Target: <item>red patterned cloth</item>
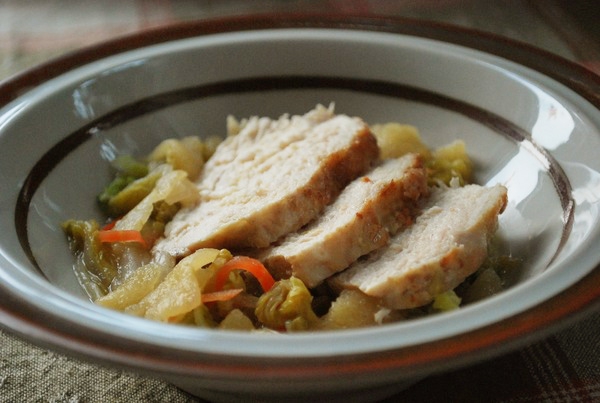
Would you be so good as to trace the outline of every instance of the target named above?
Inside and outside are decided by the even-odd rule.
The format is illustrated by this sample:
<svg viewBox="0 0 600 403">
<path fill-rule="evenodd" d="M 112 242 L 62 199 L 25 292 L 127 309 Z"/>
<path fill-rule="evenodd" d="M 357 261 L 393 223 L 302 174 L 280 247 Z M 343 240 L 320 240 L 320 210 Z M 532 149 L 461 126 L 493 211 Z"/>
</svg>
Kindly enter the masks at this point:
<svg viewBox="0 0 600 403">
<path fill-rule="evenodd" d="M 504 403 L 531 402 L 600 402 L 600 322 L 600 313 L 596 313 L 572 327 L 517 351 L 471 366 L 451 372 L 430 377 L 413 386 L 388 401 L 391 402 L 500 402 Z"/>
</svg>

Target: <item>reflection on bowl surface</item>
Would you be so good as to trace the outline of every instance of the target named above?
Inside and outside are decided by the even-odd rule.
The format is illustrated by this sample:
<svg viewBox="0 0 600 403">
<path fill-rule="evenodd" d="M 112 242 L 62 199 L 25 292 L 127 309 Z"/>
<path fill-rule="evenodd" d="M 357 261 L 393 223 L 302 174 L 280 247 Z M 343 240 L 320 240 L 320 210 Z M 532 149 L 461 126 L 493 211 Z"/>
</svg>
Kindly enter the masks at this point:
<svg viewBox="0 0 600 403">
<path fill-rule="evenodd" d="M 293 19 L 285 21 L 267 18 L 251 22 L 241 19 L 168 28 L 86 50 L 56 62 L 60 74 L 40 83 L 34 73 L 29 84 L 40 84 L 0 108 L 0 169 L 3 192 L 0 221 L 7 230 L 0 240 L 0 287 L 7 298 L 0 303 L 0 320 L 4 326 L 47 345 L 92 359 L 155 373 L 199 395 L 215 399 L 247 393 L 273 399 L 294 392 L 302 399 L 307 390 L 329 397 L 351 391 L 385 395 L 395 388 L 428 374 L 480 359 L 542 336 L 559 322 L 598 300 L 600 292 L 585 284 L 598 277 L 599 251 L 588 246 L 598 241 L 600 163 L 594 154 L 600 144 L 600 84 L 594 76 L 553 57 L 490 37 L 407 21 L 361 19 L 351 26 L 339 19 Z M 475 182 L 486 185 L 503 184 L 508 188 L 508 207 L 500 219 L 499 235 L 506 240 L 506 252 L 524 257 L 524 268 L 513 287 L 498 295 L 455 312 L 382 327 L 314 334 L 245 334 L 171 326 L 122 315 L 90 304 L 70 269 L 72 260 L 60 223 L 69 218 L 101 217 L 93 199 L 111 178 L 107 162 L 116 154 L 144 155 L 164 138 L 223 134 L 226 116 L 301 114 L 314 105 L 335 102 L 337 112 L 363 117 L 368 123 L 403 122 L 419 128 L 425 142 L 435 148 L 459 137 L 466 143 L 476 171 Z M 23 84 L 16 82 L 4 84 L 7 91 Z M 510 58 L 512 47 L 518 47 L 517 58 Z"/>
</svg>

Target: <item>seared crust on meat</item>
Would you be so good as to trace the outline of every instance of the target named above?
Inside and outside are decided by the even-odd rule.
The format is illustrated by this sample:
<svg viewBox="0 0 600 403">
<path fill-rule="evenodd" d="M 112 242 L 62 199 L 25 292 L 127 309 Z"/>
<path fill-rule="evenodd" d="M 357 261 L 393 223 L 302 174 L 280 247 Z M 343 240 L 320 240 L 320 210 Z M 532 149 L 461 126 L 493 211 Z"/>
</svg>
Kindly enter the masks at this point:
<svg viewBox="0 0 600 403">
<path fill-rule="evenodd" d="M 345 188 L 335 202 L 326 207 L 322 215 L 299 231 L 288 235 L 276 246 L 269 248 L 258 255 L 276 278 L 288 278 L 292 275 L 300 279 L 310 288 L 315 287 L 328 277 L 344 269 L 361 256 L 385 245 L 391 236 L 412 221 L 418 209 L 417 204 L 421 197 L 427 194 L 427 175 L 420 156 L 416 154 L 411 154 L 398 159 L 387 160 L 361 177 L 356 179 Z"/>
<path fill-rule="evenodd" d="M 175 256 L 183 256 L 201 247 L 236 249 L 250 247 L 266 247 L 284 235 L 296 230 L 315 218 L 334 199 L 349 182 L 367 170 L 378 157 L 378 149 L 375 138 L 362 120 L 344 115 L 334 115 L 332 110 L 319 107 L 303 116 L 284 116 L 277 120 L 252 117 L 237 135 L 230 136 L 220 144 L 215 153 L 206 164 L 197 184 L 200 194 L 199 206 L 181 210 L 167 226 L 164 238 L 157 243 L 154 251 L 163 251 Z"/>
<path fill-rule="evenodd" d="M 412 226 L 393 237 L 388 246 L 377 250 L 368 255 L 367 259 L 358 261 L 347 269 L 329 280 L 329 284 L 335 289 L 351 288 L 358 289 L 368 295 L 381 298 L 383 304 L 393 309 L 404 309 L 418 307 L 431 302 L 436 295 L 454 288 L 468 276 L 477 270 L 486 258 L 489 238 L 496 232 L 498 216 L 505 208 L 507 201 L 507 191 L 505 187 L 498 185 L 488 188 L 476 185 L 469 185 L 461 188 L 445 188 L 433 192 L 423 212 Z"/>
</svg>

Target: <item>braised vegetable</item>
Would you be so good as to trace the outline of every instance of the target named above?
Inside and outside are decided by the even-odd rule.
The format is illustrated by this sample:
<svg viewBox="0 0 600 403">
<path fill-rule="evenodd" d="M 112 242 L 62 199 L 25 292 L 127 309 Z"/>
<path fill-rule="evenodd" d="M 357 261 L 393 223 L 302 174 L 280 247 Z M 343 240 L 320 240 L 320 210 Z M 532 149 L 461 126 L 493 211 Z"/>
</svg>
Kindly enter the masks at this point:
<svg viewBox="0 0 600 403">
<path fill-rule="evenodd" d="M 464 304 L 472 303 L 496 294 L 503 290 L 510 284 L 512 276 L 517 273 L 522 264 L 521 260 L 505 254 L 500 254 L 499 252 L 492 250 L 489 256 L 479 270 L 472 276 L 465 281 L 460 287 Z"/>
<path fill-rule="evenodd" d="M 319 329 L 337 329 L 356 328 L 376 325 L 378 320 L 377 313 L 381 311 L 382 307 L 377 299 L 368 296 L 357 290 L 343 290 L 337 298 L 333 301 L 329 310 L 321 319 L 321 321 L 315 326 Z"/>
<path fill-rule="evenodd" d="M 453 310 L 459 308 L 461 302 L 461 298 L 457 296 L 457 294 L 452 290 L 439 294 L 435 297 L 431 307 L 436 311 L 441 312 Z"/>
<path fill-rule="evenodd" d="M 157 166 L 153 172 L 158 172 L 160 176 L 151 192 L 146 196 L 132 209 L 119 220 L 115 225 L 115 229 L 122 230 L 134 230 L 141 231 L 143 227 L 153 213 L 155 204 L 163 201 L 170 205 L 178 203 L 186 205 L 194 203 L 198 198 L 198 193 L 193 183 L 188 180 L 186 171 L 174 170 L 167 164 Z"/>
<path fill-rule="evenodd" d="M 427 163 L 430 171 L 429 176 L 430 184 L 434 184 L 438 181 L 450 186 L 452 179 L 458 179 L 460 187 L 470 182 L 472 174 L 472 165 L 466 151 L 466 147 L 463 141 L 457 140 L 443 147 L 437 149 L 433 151 L 431 159 Z"/>
<path fill-rule="evenodd" d="M 173 169 L 185 171 L 190 179 L 194 180 L 200 172 L 204 164 L 205 146 L 198 137 L 192 136 L 179 139 L 168 139 L 161 142 L 152 152 L 149 156 L 149 160 L 153 162 L 164 163 L 170 165 Z"/>
<path fill-rule="evenodd" d="M 420 153 L 425 159 L 429 159 L 431 155 L 429 149 L 422 141 L 418 129 L 410 125 L 395 123 L 382 124 L 376 125 L 371 127 L 373 133 L 376 137 L 380 150 L 380 156 L 382 159 L 397 158 L 409 153 Z"/>
<path fill-rule="evenodd" d="M 227 301 L 232 299 L 238 295 L 244 290 L 240 288 L 231 289 L 213 292 L 209 293 L 203 293 L 200 300 L 204 303 L 223 301 Z"/>
<path fill-rule="evenodd" d="M 115 217 L 123 215 L 130 211 L 148 195 L 153 189 L 161 175 L 161 172 L 157 171 L 148 174 L 143 177 L 130 181 L 120 191 L 113 195 L 105 201 L 105 208 L 109 216 Z M 98 199 L 103 200 L 102 195 Z"/>
<path fill-rule="evenodd" d="M 232 271 L 237 270 L 243 270 L 252 274 L 258 281 L 265 292 L 269 291 L 275 282 L 275 281 L 269 272 L 262 263 L 255 259 L 244 256 L 236 256 L 226 263 L 217 273 L 215 279 L 215 290 L 222 290 Z"/>
<path fill-rule="evenodd" d="M 76 265 L 79 281 L 89 295 L 93 296 L 100 294 L 102 295 L 107 293 L 113 280 L 118 272 L 110 250 L 104 247 L 98 236 L 99 228 L 99 224 L 94 220 L 85 221 L 73 220 L 67 220 L 62 226 L 69 239 L 69 245 L 75 256 L 77 261 Z"/>
<path fill-rule="evenodd" d="M 237 309 L 232 309 L 228 314 L 219 324 L 219 328 L 229 330 L 243 330 L 245 331 L 254 330 L 255 328 L 252 322 L 241 310 Z"/>
<path fill-rule="evenodd" d="M 202 304 L 201 295 L 204 288 L 213 275 L 220 267 L 222 260 L 217 260 L 218 256 L 230 258 L 228 252 L 215 249 L 200 249 L 180 261 L 166 276 L 163 281 L 137 304 L 127 307 L 126 311 L 155 320 L 173 322 L 179 322 L 187 314 Z"/>
<path fill-rule="evenodd" d="M 146 243 L 140 231 L 132 230 L 117 230 L 110 229 L 98 231 L 98 238 L 100 242 L 105 243 L 128 242 L 136 242 L 142 245 L 142 246 L 146 246 Z"/>
<path fill-rule="evenodd" d="M 119 156 L 111 164 L 116 172 L 113 180 L 98 197 L 99 204 L 112 216 L 116 216 L 127 211 L 136 204 L 131 204 L 123 205 L 123 199 L 116 199 L 119 194 L 132 183 L 141 178 L 145 177 L 148 173 L 148 168 L 146 164 L 138 161 L 130 156 Z"/>
<path fill-rule="evenodd" d="M 519 265 L 516 260 L 493 252 L 484 266 L 454 291 L 441 292 L 430 305 L 408 311 L 392 310 L 383 306 L 380 299 L 368 296 L 357 290 L 344 290 L 338 295 L 310 290 L 296 276 L 276 281 L 260 261 L 246 256 L 233 256 L 228 250 L 200 249 L 177 262 L 173 256 L 153 255 L 152 246 L 164 233 L 165 227 L 181 207 L 194 205 L 200 196 L 194 182 L 220 140 L 213 138 L 204 142 L 195 137 L 162 141 L 143 161 L 122 155 L 112 162 L 116 177 L 97 198 L 110 220 L 103 228 L 94 220 L 85 221 L 69 220 L 62 225 L 76 259 L 76 275 L 90 296 L 98 305 L 154 320 L 185 325 L 234 330 L 268 329 L 291 332 L 296 331 L 354 328 L 377 325 L 451 310 L 493 294 L 505 288 L 507 274 Z M 430 185 L 464 185 L 472 179 L 472 165 L 463 142 L 459 140 L 434 150 L 427 146 L 414 126 L 391 123 L 371 127 L 381 149 L 381 158 L 396 158 L 408 153 L 422 154 L 428 172 Z M 228 118 L 228 130 L 232 136 L 247 122 Z M 322 309 L 317 309 L 313 295 L 323 302 Z"/>
<path fill-rule="evenodd" d="M 96 299 L 96 303 L 102 306 L 118 310 L 123 310 L 130 306 L 138 303 L 147 295 L 157 287 L 159 283 L 163 280 L 170 268 L 169 266 L 155 262 L 150 263 L 140 267 L 132 274 L 118 287 L 113 291 Z"/>
<path fill-rule="evenodd" d="M 313 297 L 302 281 L 294 277 L 290 277 L 289 279 L 281 280 L 275 283 L 273 287 L 259 298 L 255 312 L 257 317 L 263 325 L 275 330 L 282 330 L 293 331 L 306 330 L 319 320 L 312 309 L 311 303 Z"/>
<path fill-rule="evenodd" d="M 381 125 L 374 125 L 372 129 L 380 147 L 382 158 L 397 158 L 412 152 L 421 154 L 425 160 L 429 173 L 429 182 L 431 186 L 440 182 L 450 186 L 451 179 L 458 180 L 460 186 L 470 182 L 472 174 L 472 165 L 463 141 L 458 140 L 432 151 L 423 143 L 417 127 L 395 123 L 389 123 Z"/>
</svg>

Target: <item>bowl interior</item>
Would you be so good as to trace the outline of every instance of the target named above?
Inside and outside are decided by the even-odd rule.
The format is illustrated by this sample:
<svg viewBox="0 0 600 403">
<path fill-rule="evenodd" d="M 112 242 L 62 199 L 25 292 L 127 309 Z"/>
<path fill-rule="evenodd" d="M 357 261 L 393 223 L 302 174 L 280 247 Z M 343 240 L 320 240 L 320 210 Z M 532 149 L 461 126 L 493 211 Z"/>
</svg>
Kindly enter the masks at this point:
<svg viewBox="0 0 600 403">
<path fill-rule="evenodd" d="M 117 336 L 225 354 L 320 355 L 381 350 L 444 338 L 490 324 L 536 305 L 562 291 L 594 269 L 600 258 L 599 252 L 589 246 L 598 241 L 598 191 L 600 163 L 593 153 L 600 148 L 600 118 L 597 109 L 570 89 L 541 74 L 505 59 L 456 45 L 405 35 L 345 30 L 309 29 L 281 29 L 249 32 L 222 33 L 174 41 L 122 53 L 82 66 L 47 82 L 3 108 L 0 114 L 0 172 L 3 190 L 1 224 L 10 230 L 1 235 L 2 278 L 10 289 L 30 303 L 56 315 Z M 298 334 L 298 348 L 290 352 L 288 342 L 273 338 L 267 351 L 263 341 L 268 335 L 221 334 L 218 344 L 207 347 L 192 343 L 193 336 L 214 337 L 199 329 L 180 329 L 130 318 L 91 305 L 82 291 L 71 268 L 73 261 L 59 224 L 68 218 L 101 218 L 94 199 L 110 179 L 109 161 L 120 154 L 146 155 L 161 139 L 194 135 L 224 135 L 227 114 L 240 118 L 256 115 L 276 117 L 286 113 L 301 114 L 317 105 L 334 103 L 337 112 L 362 117 L 369 123 L 402 122 L 418 127 L 425 142 L 432 147 L 463 139 L 475 164 L 477 184 L 502 183 L 508 187 L 509 205 L 500 219 L 499 233 L 506 252 L 524 258 L 523 268 L 508 291 L 454 313 L 376 329 L 340 331 L 341 342 L 318 345 L 306 340 L 323 336 Z"/>
</svg>

